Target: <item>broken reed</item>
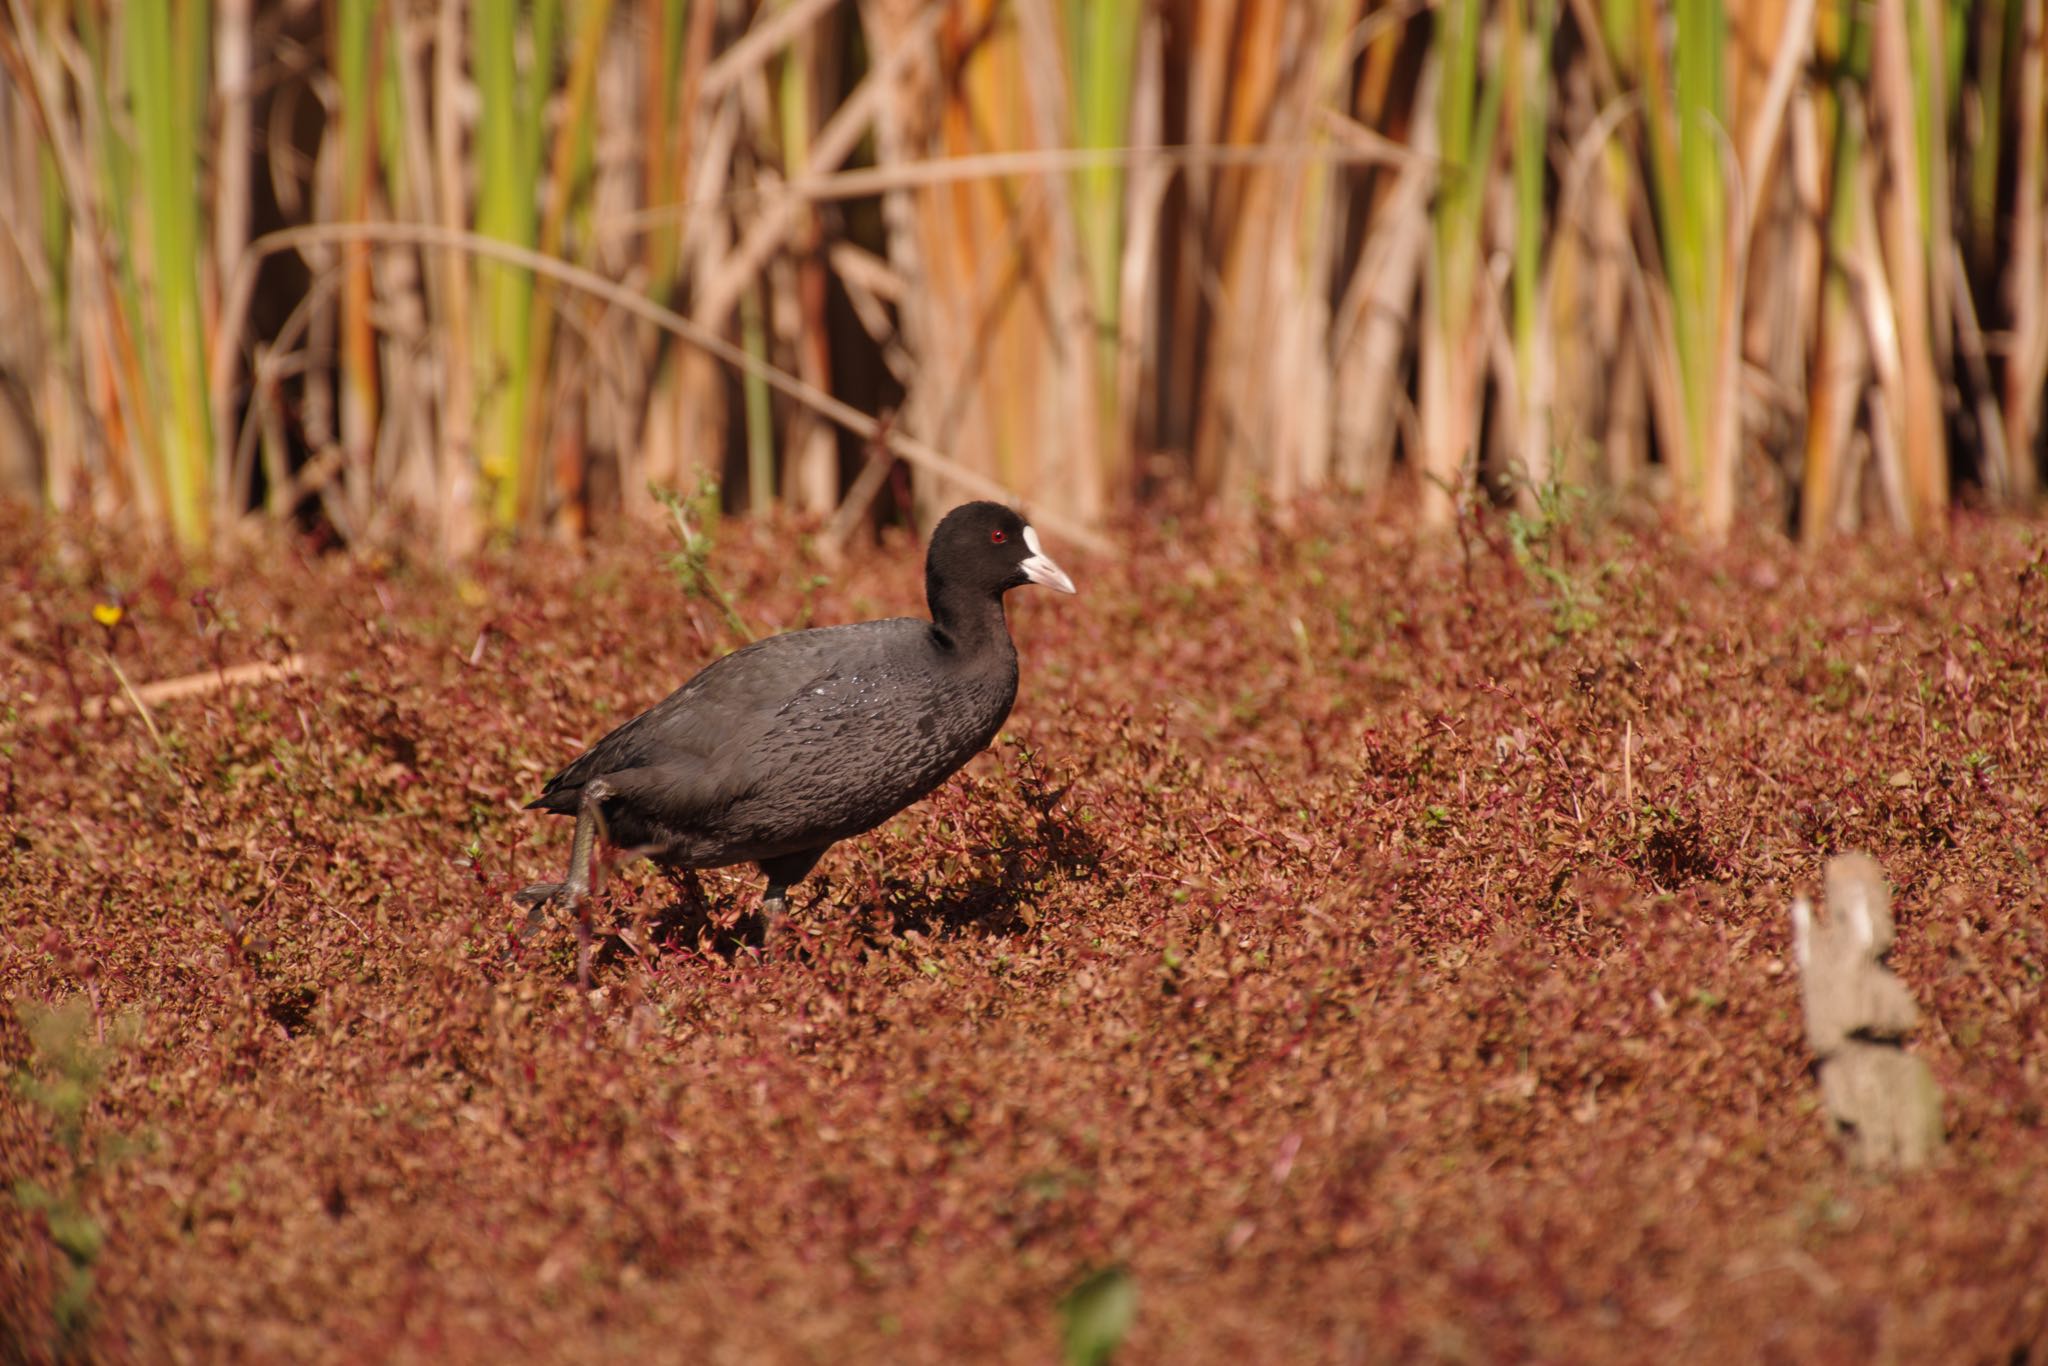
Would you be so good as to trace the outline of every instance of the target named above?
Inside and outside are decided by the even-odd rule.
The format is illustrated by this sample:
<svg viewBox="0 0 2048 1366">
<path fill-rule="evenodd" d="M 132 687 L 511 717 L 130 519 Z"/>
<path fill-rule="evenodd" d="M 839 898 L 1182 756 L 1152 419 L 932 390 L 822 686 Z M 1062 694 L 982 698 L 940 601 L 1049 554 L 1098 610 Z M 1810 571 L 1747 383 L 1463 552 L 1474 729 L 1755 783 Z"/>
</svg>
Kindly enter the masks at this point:
<svg viewBox="0 0 2048 1366">
<path fill-rule="evenodd" d="M 314 15 L 276 3 L 6 3 L 1 205 L 20 267 L 0 272 L 0 306 L 40 320 L 46 344 L 9 358 L 40 438 L 25 465 L 48 500 L 139 516 L 194 544 L 262 501 L 281 511 L 313 502 L 344 537 L 412 535 L 459 554 L 494 527 L 581 526 L 590 504 L 723 473 L 749 508 L 785 499 L 816 514 L 882 486 L 841 455 L 813 390 L 871 412 L 899 405 L 898 428 L 1075 525 L 1163 481 L 1223 499 L 1413 482 L 1437 522 L 1479 495 L 1530 498 L 1550 481 L 1666 488 L 1702 535 L 1721 536 L 1739 516 L 1795 520 L 1811 540 L 1876 516 L 1906 529 L 1937 526 L 1959 478 L 1996 503 L 2024 503 L 2039 485 L 2048 350 L 2048 47 L 2041 0 L 1882 0 L 1866 8 L 1815 0 L 1496 0 L 1149 8 L 1132 0 L 966 0 L 929 6 L 821 0 L 719 7 L 680 0 L 399 8 L 345 0 Z M 252 180 L 281 222 L 412 223 L 527 247 L 626 282 L 735 344 L 752 361 L 743 378 L 609 306 L 497 258 L 362 239 L 296 247 L 308 287 L 258 335 L 230 294 L 263 257 Z M 916 485 L 927 507 L 964 487 L 924 461 Z M 767 385 L 764 365 L 810 386 Z"/>
</svg>

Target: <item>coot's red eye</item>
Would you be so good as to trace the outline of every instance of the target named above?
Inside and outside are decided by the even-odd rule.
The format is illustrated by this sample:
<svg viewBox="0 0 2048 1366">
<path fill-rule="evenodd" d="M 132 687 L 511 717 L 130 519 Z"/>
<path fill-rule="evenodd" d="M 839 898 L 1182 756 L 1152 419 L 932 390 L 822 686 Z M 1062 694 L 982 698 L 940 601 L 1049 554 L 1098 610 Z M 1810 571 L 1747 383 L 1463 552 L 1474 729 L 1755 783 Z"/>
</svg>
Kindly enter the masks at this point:
<svg viewBox="0 0 2048 1366">
<path fill-rule="evenodd" d="M 1007 539 L 1007 534 L 1005 530 L 1001 528 L 997 528 L 992 531 L 991 536 L 992 543 L 1000 545 L 1004 543 Z"/>
</svg>

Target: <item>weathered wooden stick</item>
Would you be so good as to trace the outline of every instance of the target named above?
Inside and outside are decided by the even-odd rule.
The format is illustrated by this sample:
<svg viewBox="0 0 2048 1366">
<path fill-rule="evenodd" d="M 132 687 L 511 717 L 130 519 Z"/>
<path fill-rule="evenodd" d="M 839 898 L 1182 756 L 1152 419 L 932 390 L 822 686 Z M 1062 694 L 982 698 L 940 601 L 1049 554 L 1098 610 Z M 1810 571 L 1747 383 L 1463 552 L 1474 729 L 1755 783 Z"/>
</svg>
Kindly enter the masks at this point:
<svg viewBox="0 0 2048 1366">
<path fill-rule="evenodd" d="M 276 663 L 253 663 L 136 685 L 126 694 L 83 699 L 79 710 L 86 719 L 96 719 L 112 710 L 133 709 L 138 701 L 142 706 L 194 696 L 245 684 L 267 683 L 312 672 L 316 661 L 295 653 Z M 23 714 L 20 721 L 28 726 L 45 725 L 75 715 L 71 705 L 48 704 Z"/>
<path fill-rule="evenodd" d="M 1815 1055 L 1817 1078 L 1830 1127 L 1859 1165 L 1879 1169 L 1915 1169 L 1933 1161 L 1943 1144 L 1942 1097 L 1925 1062 L 1904 1050 L 1903 1038 L 1917 1026 L 1920 1014 L 1905 985 L 1881 962 L 1895 940 L 1890 891 L 1880 866 L 1870 856 L 1853 852 L 1831 859 L 1826 870 L 1826 922 L 1816 922 L 1811 904 L 1801 895 L 1791 906 L 1796 961 L 1800 969 L 1808 1045 Z"/>
</svg>

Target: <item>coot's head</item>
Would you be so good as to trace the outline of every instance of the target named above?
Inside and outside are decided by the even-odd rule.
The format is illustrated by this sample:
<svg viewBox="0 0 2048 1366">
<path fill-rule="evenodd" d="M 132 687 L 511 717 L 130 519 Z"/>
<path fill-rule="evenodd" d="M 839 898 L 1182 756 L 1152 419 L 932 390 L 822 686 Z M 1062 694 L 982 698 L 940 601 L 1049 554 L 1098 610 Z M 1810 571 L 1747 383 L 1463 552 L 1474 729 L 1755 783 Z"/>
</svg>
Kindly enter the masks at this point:
<svg viewBox="0 0 2048 1366">
<path fill-rule="evenodd" d="M 933 532 L 927 556 L 927 593 L 936 606 L 939 597 L 962 592 L 997 597 L 1010 588 L 1036 583 L 1070 594 L 1076 591 L 1072 581 L 1042 549 L 1036 531 L 1013 510 L 994 502 L 982 501 L 964 504 L 950 511 Z"/>
</svg>

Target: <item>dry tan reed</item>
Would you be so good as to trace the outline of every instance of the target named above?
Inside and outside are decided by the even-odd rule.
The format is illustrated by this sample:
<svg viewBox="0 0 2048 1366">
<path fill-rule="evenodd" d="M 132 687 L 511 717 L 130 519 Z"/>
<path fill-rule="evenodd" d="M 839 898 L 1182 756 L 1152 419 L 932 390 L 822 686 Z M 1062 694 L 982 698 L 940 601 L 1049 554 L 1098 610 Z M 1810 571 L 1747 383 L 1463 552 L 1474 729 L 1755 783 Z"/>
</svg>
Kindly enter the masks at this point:
<svg viewBox="0 0 2048 1366">
<path fill-rule="evenodd" d="M 592 517 L 647 507 L 647 487 L 721 479 L 732 507 L 786 501 L 841 526 L 906 499 L 922 514 L 970 490 L 999 490 L 1082 529 L 1122 502 L 1178 488 L 1206 500 L 1291 499 L 1331 486 L 1388 494 L 1446 522 L 1476 499 L 1533 501 L 1551 483 L 1666 496 L 1704 537 L 1759 517 L 1818 538 L 1871 520 L 1938 530 L 1953 498 L 2024 507 L 2041 486 L 2048 359 L 2048 47 L 2041 0 L 1993 0 L 1954 14 L 1929 1 L 1713 0 L 1244 1 L 1151 7 L 1125 0 L 818 0 L 724 7 L 674 0 L 531 7 L 341 3 L 321 17 L 281 3 L 171 4 L 161 34 L 144 6 L 8 2 L 0 35 L 0 307 L 21 324 L 0 357 L 0 481 L 54 505 L 130 517 L 195 543 L 248 514 L 313 518 L 345 538 L 410 538 L 460 556 L 495 528 L 585 533 Z M 910 479 L 867 457 L 881 412 Z M 592 279 L 664 307 L 636 314 Z M 526 251 L 579 271 L 531 272 Z"/>
</svg>

